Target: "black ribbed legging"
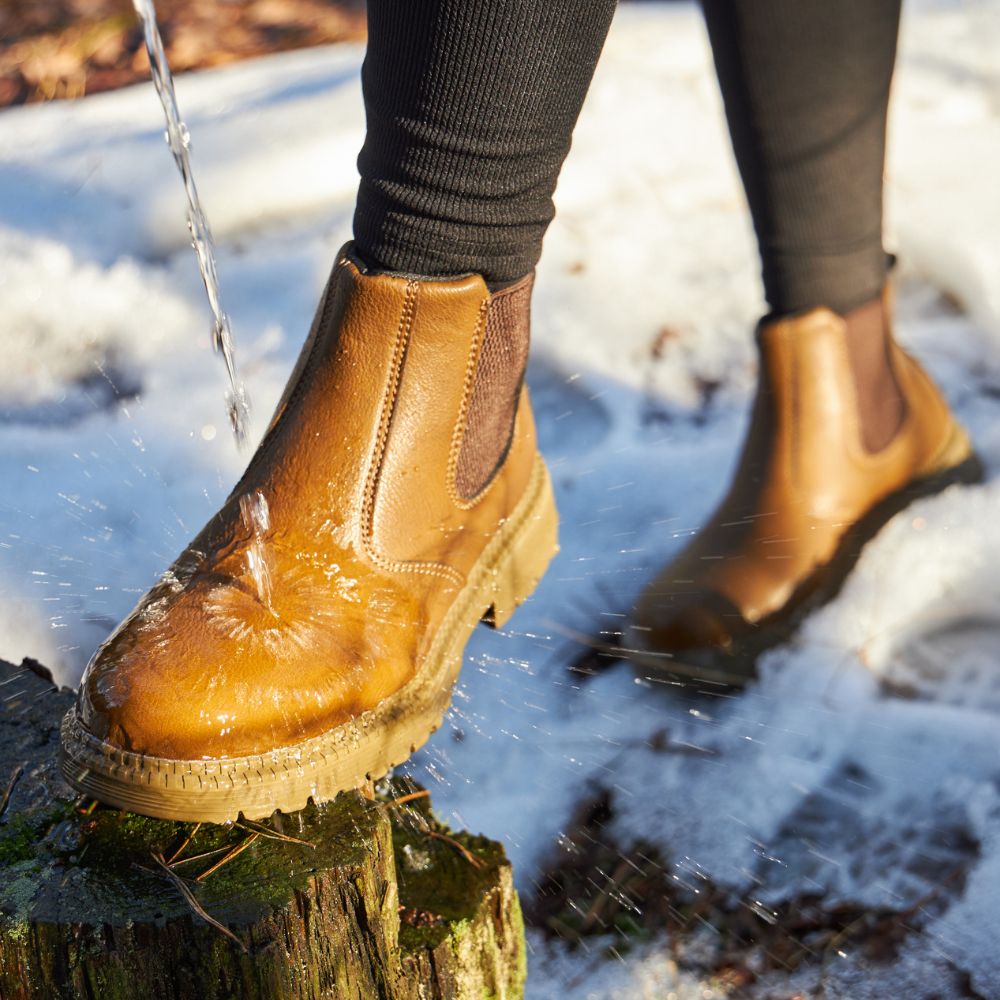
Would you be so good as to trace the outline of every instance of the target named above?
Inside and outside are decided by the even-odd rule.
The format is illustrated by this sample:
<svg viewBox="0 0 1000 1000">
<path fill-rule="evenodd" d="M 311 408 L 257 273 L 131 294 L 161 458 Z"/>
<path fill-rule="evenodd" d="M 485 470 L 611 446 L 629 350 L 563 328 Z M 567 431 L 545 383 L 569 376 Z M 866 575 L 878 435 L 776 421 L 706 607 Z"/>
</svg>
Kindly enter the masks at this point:
<svg viewBox="0 0 1000 1000">
<path fill-rule="evenodd" d="M 362 77 L 368 128 L 359 163 L 361 178 L 354 224 L 357 252 L 373 268 L 405 273 L 442 276 L 478 271 L 494 288 L 517 279 L 535 267 L 553 213 L 552 194 L 615 7 L 612 0 L 368 0 L 369 41 Z M 877 295 L 888 264 L 882 244 L 882 183 L 888 98 L 895 57 L 901 0 L 702 0 L 733 143 L 759 243 L 765 293 L 772 312 L 785 314 L 824 304 L 843 313 Z M 650 127 L 670 128 L 669 107 L 649 109 Z"/>
</svg>

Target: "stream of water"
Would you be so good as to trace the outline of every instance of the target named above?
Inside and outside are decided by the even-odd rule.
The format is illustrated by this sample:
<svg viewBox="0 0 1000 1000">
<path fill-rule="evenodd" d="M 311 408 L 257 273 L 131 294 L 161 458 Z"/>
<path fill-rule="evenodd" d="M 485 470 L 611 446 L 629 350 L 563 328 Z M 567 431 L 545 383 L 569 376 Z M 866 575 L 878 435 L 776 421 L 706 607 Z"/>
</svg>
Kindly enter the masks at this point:
<svg viewBox="0 0 1000 1000">
<path fill-rule="evenodd" d="M 222 308 L 213 237 L 197 188 L 190 159 L 190 134 L 180 115 L 174 84 L 158 25 L 153 0 L 133 0 L 133 5 L 142 23 L 152 80 L 164 111 L 166 122 L 165 137 L 183 182 L 187 200 L 187 224 L 213 318 L 212 344 L 224 363 L 228 384 L 225 399 L 228 416 L 238 447 L 244 447 L 247 442 L 250 408 L 245 386 L 239 378 L 235 362 L 233 337 L 229 317 Z M 255 584 L 258 598 L 271 610 L 271 585 L 264 539 L 269 526 L 269 507 L 263 493 L 256 491 L 240 498 L 240 509 L 244 527 L 251 534 L 247 555 L 247 567 Z"/>
</svg>

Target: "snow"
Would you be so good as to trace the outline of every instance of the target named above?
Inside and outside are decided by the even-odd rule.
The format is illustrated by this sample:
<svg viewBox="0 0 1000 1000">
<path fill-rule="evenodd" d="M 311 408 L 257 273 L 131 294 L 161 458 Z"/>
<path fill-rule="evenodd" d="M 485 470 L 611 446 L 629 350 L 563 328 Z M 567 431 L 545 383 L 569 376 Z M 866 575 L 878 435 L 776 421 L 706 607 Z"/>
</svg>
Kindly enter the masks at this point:
<svg viewBox="0 0 1000 1000">
<path fill-rule="evenodd" d="M 752 244 L 699 14 L 687 4 L 644 4 L 620 9 L 564 171 L 537 288 L 531 386 L 562 513 L 562 551 L 535 597 L 500 634 L 481 629 L 472 641 L 449 722 L 406 770 L 429 784 L 445 817 L 505 841 L 525 895 L 554 856 L 575 804 L 601 787 L 612 792 L 616 841 L 655 840 L 679 877 L 693 871 L 738 898 L 751 894 L 764 912 L 809 891 L 834 902 L 928 911 L 893 963 L 875 967 L 849 949 L 834 961 L 761 977 L 757 995 L 814 995 L 822 978 L 828 996 L 963 996 L 963 976 L 981 996 L 1000 996 L 1000 756 L 996 751 L 1000 623 L 1000 421 L 1000 248 L 999 0 L 922 0 L 905 11 L 888 168 L 891 241 L 899 253 L 899 337 L 925 361 L 972 432 L 987 467 L 987 483 L 922 501 L 899 515 L 868 548 L 840 598 L 813 616 L 792 645 L 769 655 L 760 681 L 739 697 L 707 699 L 639 681 L 625 664 L 586 680 L 566 669 L 581 648 L 573 636 L 616 628 L 644 580 L 699 524 L 724 486 L 741 434 L 755 370 L 749 331 L 761 309 Z M 0 113 L 0 286 L 4 356 L 0 379 L 0 656 L 37 656 L 74 684 L 94 648 L 217 506 L 242 468 L 225 425 L 222 370 L 208 348 L 208 312 L 183 227 L 183 202 L 151 85 L 76 102 Z M 194 166 L 220 248 L 220 275 L 260 433 L 296 354 L 335 251 L 349 232 L 363 117 L 358 78 L 362 50 L 346 46 L 287 54 L 181 78 L 178 96 L 193 137 Z M 533 934 L 529 997 L 699 997 L 724 995 L 654 941 L 611 960 L 568 951 Z"/>
</svg>

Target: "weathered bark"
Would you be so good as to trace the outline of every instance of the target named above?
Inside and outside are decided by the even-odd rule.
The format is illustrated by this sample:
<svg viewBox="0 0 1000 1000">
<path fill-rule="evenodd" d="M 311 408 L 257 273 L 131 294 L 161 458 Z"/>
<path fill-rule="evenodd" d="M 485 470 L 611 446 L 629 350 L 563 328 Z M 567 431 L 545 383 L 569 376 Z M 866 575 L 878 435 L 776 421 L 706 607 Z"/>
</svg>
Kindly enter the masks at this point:
<svg viewBox="0 0 1000 1000">
<path fill-rule="evenodd" d="M 18 668 L 0 661 L 0 996 L 6 1000 L 85 998 L 96 1000 L 183 1000 L 335 998 L 339 1000 L 520 997 L 524 978 L 524 943 L 519 905 L 502 847 L 481 837 L 449 833 L 432 819 L 426 797 L 395 804 L 346 793 L 334 802 L 251 826 L 308 842 L 298 843 L 261 834 L 214 872 L 197 877 L 253 835 L 245 826 L 192 825 L 154 820 L 77 800 L 56 772 L 57 725 L 73 694 L 53 686 L 44 669 L 27 660 Z M 198 915 L 181 888 L 153 856 L 169 860 L 193 831 L 195 835 L 178 857 L 192 859 L 173 868 L 205 913 L 235 934 L 236 941 Z M 395 784 L 386 793 L 397 798 L 415 789 Z"/>
</svg>

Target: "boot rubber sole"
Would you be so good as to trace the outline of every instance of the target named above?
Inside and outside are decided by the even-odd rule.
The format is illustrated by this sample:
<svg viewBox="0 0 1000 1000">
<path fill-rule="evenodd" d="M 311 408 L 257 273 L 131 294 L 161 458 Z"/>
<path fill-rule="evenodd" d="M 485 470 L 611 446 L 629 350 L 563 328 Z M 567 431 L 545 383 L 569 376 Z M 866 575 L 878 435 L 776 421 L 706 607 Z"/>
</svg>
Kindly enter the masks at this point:
<svg viewBox="0 0 1000 1000">
<path fill-rule="evenodd" d="M 753 631 L 725 648 L 687 650 L 669 653 L 637 647 L 622 650 L 619 654 L 632 662 L 639 674 L 648 680 L 670 684 L 703 685 L 707 691 L 742 687 L 756 679 L 758 658 L 764 653 L 790 640 L 798 627 L 811 612 L 836 597 L 858 560 L 865 545 L 898 513 L 917 500 L 934 495 L 954 484 L 975 484 L 983 479 L 983 468 L 962 431 L 949 440 L 933 469 L 890 494 L 877 503 L 845 533 L 832 559 L 817 570 L 801 585 L 785 607 L 757 623 Z"/>
<path fill-rule="evenodd" d="M 65 778 L 77 791 L 119 808 L 164 819 L 224 823 L 238 818 L 263 819 L 277 810 L 289 812 L 334 798 L 339 792 L 365 786 L 407 759 L 440 725 L 448 707 L 468 639 L 480 620 L 500 628 L 535 588 L 558 549 L 557 534 L 558 519 L 550 479 L 542 458 L 538 455 L 527 489 L 512 514 L 503 522 L 471 572 L 466 585 L 446 615 L 416 675 L 404 687 L 371 710 L 316 737 L 260 754 L 222 759 L 179 760 L 129 752 L 103 742 L 84 729 L 73 706 L 61 724 L 60 767 Z"/>
</svg>

